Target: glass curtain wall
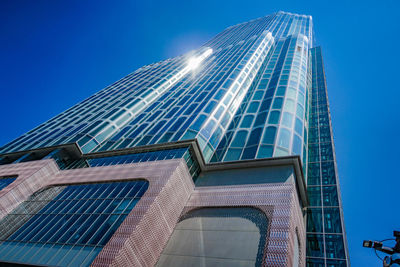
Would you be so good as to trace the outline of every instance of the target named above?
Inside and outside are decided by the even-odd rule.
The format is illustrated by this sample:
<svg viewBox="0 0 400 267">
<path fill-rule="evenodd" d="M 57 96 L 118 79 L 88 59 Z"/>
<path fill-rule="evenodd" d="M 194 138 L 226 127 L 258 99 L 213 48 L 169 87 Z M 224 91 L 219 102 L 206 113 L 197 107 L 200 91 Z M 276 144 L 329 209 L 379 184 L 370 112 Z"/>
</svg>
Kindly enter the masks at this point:
<svg viewBox="0 0 400 267">
<path fill-rule="evenodd" d="M 312 82 L 311 97 L 308 162 L 307 188 L 310 204 L 307 210 L 307 266 L 347 266 L 348 262 L 348 256 L 344 229 L 343 218 L 340 195 L 340 189 L 338 181 L 330 116 L 325 77 L 320 46 L 310 50 L 312 63 Z"/>
<path fill-rule="evenodd" d="M 143 180 L 134 181 L 56 186 L 46 188 L 34 194 L 0 221 L 0 260 L 4 262 L 20 262 L 32 264 L 58 266 L 89 266 L 127 216 L 132 210 L 148 188 L 148 182 Z"/>
</svg>

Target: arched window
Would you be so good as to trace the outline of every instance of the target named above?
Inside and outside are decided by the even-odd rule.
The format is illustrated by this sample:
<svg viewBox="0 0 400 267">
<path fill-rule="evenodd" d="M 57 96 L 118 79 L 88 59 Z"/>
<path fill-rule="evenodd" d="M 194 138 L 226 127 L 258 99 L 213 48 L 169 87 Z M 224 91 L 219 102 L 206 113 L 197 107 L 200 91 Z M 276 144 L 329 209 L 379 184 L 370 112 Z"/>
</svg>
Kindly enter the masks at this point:
<svg viewBox="0 0 400 267">
<path fill-rule="evenodd" d="M 268 220 L 264 213 L 257 209 L 246 207 L 226 207 L 222 208 L 201 208 L 190 212 L 183 216 L 180 221 L 176 226 L 171 236 L 158 261 L 157 266 L 261 266 L 266 239 L 268 224 Z"/>
</svg>

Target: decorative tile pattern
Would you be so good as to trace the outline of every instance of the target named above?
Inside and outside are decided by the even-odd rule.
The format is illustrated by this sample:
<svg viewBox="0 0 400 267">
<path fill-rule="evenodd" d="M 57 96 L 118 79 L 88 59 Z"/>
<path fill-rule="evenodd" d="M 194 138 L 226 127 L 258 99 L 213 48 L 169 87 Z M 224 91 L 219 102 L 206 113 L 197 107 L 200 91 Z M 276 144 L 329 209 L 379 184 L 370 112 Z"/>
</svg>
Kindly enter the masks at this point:
<svg viewBox="0 0 400 267">
<path fill-rule="evenodd" d="M 50 179 L 53 179 L 53 175 L 58 172 L 58 168 L 53 160 L 42 160 L 40 161 L 34 161 L 23 163 L 3 165 L 0 165 L 0 176 L 17 176 L 17 179 L 12 183 L 0 191 L 0 219 L 35 192 L 47 184 Z"/>
<path fill-rule="evenodd" d="M 35 161 L 26 163 L 14 164 L 0 166 L 0 176 L 18 175 L 17 180 L 0 193 L 0 198 L 2 217 L 9 212 L 36 191 L 47 186 L 62 184 L 74 184 L 79 183 L 142 179 L 149 181 L 149 188 L 91 265 L 96 266 L 153 266 L 179 218 L 181 212 L 194 187 L 191 176 L 189 174 L 185 161 L 181 159 L 174 159 L 157 162 L 150 162 L 122 165 L 60 171 L 53 160 Z"/>
<path fill-rule="evenodd" d="M 93 262 L 91 266 L 153 266 L 157 261 L 172 232 L 180 217 L 189 211 L 201 207 L 254 207 L 263 211 L 269 219 L 268 233 L 263 258 L 264 266 L 292 266 L 294 251 L 294 234 L 298 233 L 300 252 L 300 266 L 304 266 L 305 252 L 305 236 L 303 220 L 296 190 L 294 184 L 267 184 L 232 186 L 201 187 L 195 190 L 193 182 L 184 159 L 173 159 L 162 161 L 108 166 L 60 171 L 53 160 L 46 160 L 0 166 L 0 175 L 4 176 L 17 175 L 16 181 L 5 188 L 0 192 L 1 214 L 3 216 L 12 210 L 20 203 L 35 192 L 47 186 L 95 182 L 120 181 L 139 179 L 146 179 L 149 183 L 149 188 L 132 211 L 126 218 Z"/>
<path fill-rule="evenodd" d="M 263 211 L 267 216 L 269 223 L 266 244 L 264 252 L 264 266 L 292 266 L 293 262 L 295 233 L 297 232 L 299 236 L 300 258 L 299 266 L 304 266 L 305 250 L 305 235 L 303 219 L 298 201 L 297 193 L 294 184 L 259 184 L 260 185 L 224 186 L 219 186 L 204 188 L 198 188 L 192 194 L 182 214 L 183 215 L 192 210 L 202 207 L 254 207 Z"/>
</svg>

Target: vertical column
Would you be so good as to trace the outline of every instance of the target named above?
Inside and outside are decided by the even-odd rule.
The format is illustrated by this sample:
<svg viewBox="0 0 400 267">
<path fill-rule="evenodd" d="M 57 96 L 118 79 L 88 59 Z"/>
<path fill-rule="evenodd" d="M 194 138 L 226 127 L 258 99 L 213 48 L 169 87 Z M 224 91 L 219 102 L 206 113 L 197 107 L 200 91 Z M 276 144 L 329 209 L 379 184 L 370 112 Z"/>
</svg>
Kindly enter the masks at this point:
<svg viewBox="0 0 400 267">
<path fill-rule="evenodd" d="M 307 188 L 310 204 L 307 213 L 307 266 L 349 266 L 347 247 L 345 235 L 339 187 L 333 141 L 329 107 L 328 103 L 325 77 L 321 52 L 321 47 L 311 49 L 312 77 L 311 102 L 310 111 L 309 128 Z"/>
</svg>

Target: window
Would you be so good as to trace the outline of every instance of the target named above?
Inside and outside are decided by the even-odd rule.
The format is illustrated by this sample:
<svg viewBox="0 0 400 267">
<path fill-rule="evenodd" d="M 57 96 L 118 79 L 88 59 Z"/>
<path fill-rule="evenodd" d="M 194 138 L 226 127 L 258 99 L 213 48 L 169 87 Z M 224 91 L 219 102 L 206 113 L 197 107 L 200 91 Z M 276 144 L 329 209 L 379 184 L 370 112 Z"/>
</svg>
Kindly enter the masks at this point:
<svg viewBox="0 0 400 267">
<path fill-rule="evenodd" d="M 259 143 L 262 131 L 262 128 L 255 128 L 257 129 L 253 129 L 251 133 L 248 141 L 246 146 L 248 147 L 253 145 L 257 145 Z"/>
<path fill-rule="evenodd" d="M 243 119 L 240 127 L 245 128 L 250 128 L 252 124 L 254 117 L 253 115 L 246 115 Z"/>
<path fill-rule="evenodd" d="M 292 154 L 297 155 L 301 155 L 302 147 L 303 143 L 301 138 L 296 134 L 293 135 L 292 153 Z"/>
<path fill-rule="evenodd" d="M 323 235 L 321 234 L 307 234 L 307 247 L 306 252 L 307 256 L 316 257 L 324 257 L 324 248 Z M 334 244 L 331 245 L 334 246 Z"/>
<path fill-rule="evenodd" d="M 336 184 L 336 178 L 334 165 L 333 161 L 328 161 L 330 162 L 323 162 L 321 163 L 322 177 L 322 183 L 325 185 L 331 185 Z"/>
<path fill-rule="evenodd" d="M 301 120 L 297 118 L 296 117 L 295 124 L 295 131 L 301 136 L 302 136 L 303 130 L 303 124 Z"/>
<path fill-rule="evenodd" d="M 322 186 L 323 196 L 323 202 L 324 206 L 339 206 L 338 197 L 336 186 L 324 186 L 323 188 Z"/>
<path fill-rule="evenodd" d="M 252 208 L 202 208 L 187 213 L 176 226 L 169 241 L 164 249 L 156 266 L 261 266 L 268 225 L 268 221 L 266 217 L 260 210 Z"/>
<path fill-rule="evenodd" d="M 276 131 L 276 127 L 270 126 L 265 129 L 265 131 L 263 139 L 263 143 L 268 144 L 274 144 L 275 137 Z"/>
<path fill-rule="evenodd" d="M 281 128 L 279 136 L 278 146 L 280 146 L 284 148 L 289 148 L 290 140 L 290 136 L 291 134 L 289 130 L 282 128 Z"/>
<path fill-rule="evenodd" d="M 325 267 L 325 264 L 324 259 L 307 258 L 307 262 L 306 266 L 309 267 Z M 346 266 L 345 264 L 344 266 Z"/>
<path fill-rule="evenodd" d="M 321 187 L 319 186 L 313 187 L 315 186 L 311 186 L 307 188 L 307 194 L 309 198 L 310 204 L 310 206 L 321 206 Z"/>
<path fill-rule="evenodd" d="M 247 131 L 238 131 L 236 134 L 235 138 L 231 145 L 231 147 L 244 147 L 247 137 Z"/>
<path fill-rule="evenodd" d="M 332 147 L 331 143 L 325 143 L 320 145 L 321 153 L 321 161 L 324 161 L 333 160 L 333 154 Z"/>
<path fill-rule="evenodd" d="M 308 166 L 307 181 L 307 185 L 319 185 L 321 184 L 320 173 L 320 163 L 318 162 L 316 163 L 309 163 Z"/>
<path fill-rule="evenodd" d="M 283 125 L 288 127 L 289 128 L 293 127 L 292 126 L 293 120 L 293 115 L 287 112 L 284 112 L 283 114 L 282 123 Z"/>
<path fill-rule="evenodd" d="M 294 113 L 295 106 L 294 101 L 290 99 L 286 99 L 284 106 L 284 110 L 290 112 Z"/>
<path fill-rule="evenodd" d="M 318 162 L 320 160 L 319 153 L 319 144 L 317 143 L 315 144 L 309 144 L 308 149 L 308 161 L 311 162 Z"/>
<path fill-rule="evenodd" d="M 344 244 L 342 235 L 325 235 L 326 249 L 326 257 L 329 258 L 333 258 L 344 259 L 345 257 Z"/>
<path fill-rule="evenodd" d="M 12 177 L 0 177 L 0 190 L 1 190 L 6 187 L 14 181 L 18 177 L 14 176 L 10 176 Z"/>
<path fill-rule="evenodd" d="M 49 187 L 34 194 L 0 221 L 0 261 L 18 262 L 41 265 L 74 266 L 89 266 L 101 250 L 137 203 L 148 187 L 148 182 L 141 180 L 134 181 L 86 184 L 81 184 Z"/>
<path fill-rule="evenodd" d="M 258 158 L 267 158 L 272 157 L 273 153 L 273 146 L 271 145 L 261 145 L 258 152 L 257 157 Z"/>
<path fill-rule="evenodd" d="M 275 97 L 272 108 L 275 109 L 281 109 L 283 101 L 283 98 L 278 98 L 280 97 L 276 98 Z"/>
<path fill-rule="evenodd" d="M 325 232 L 328 233 L 342 233 L 340 216 L 339 208 L 325 208 L 324 211 L 324 220 Z"/>
<path fill-rule="evenodd" d="M 230 148 L 227 152 L 225 157 L 224 160 L 225 161 L 232 161 L 239 160 L 240 158 L 241 152 L 242 154 L 242 149 L 232 148 Z"/>
<path fill-rule="evenodd" d="M 266 119 L 267 115 L 267 112 L 262 112 L 258 114 L 254 124 L 254 127 L 260 126 L 265 124 Z"/>
<path fill-rule="evenodd" d="M 286 87 L 284 86 L 279 86 L 277 89 L 276 96 L 284 96 L 286 89 Z"/>
<path fill-rule="evenodd" d="M 279 121 L 280 112 L 278 111 L 272 111 L 270 114 L 268 121 L 269 124 L 277 124 Z"/>
<path fill-rule="evenodd" d="M 257 102 L 251 102 L 247 111 L 249 113 L 253 113 L 257 112 L 259 104 L 261 103 L 259 102 L 255 101 Z"/>
<path fill-rule="evenodd" d="M 307 232 L 321 232 L 323 231 L 322 222 L 322 209 L 320 208 L 308 208 L 307 211 Z"/>
</svg>

